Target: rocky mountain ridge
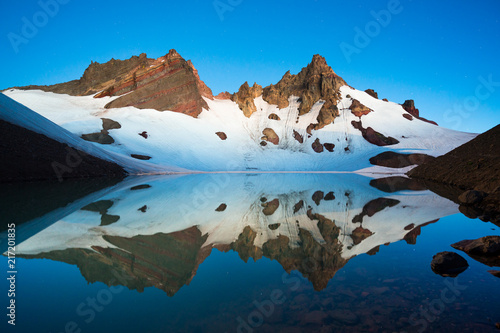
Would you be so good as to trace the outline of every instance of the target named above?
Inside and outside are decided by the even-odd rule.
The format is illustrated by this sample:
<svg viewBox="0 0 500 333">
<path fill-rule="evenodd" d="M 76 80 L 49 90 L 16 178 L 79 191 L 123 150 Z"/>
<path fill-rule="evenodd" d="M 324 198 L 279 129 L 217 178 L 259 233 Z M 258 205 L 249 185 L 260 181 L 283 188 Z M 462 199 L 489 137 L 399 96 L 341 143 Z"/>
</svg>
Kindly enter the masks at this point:
<svg viewBox="0 0 500 333">
<path fill-rule="evenodd" d="M 24 105 L 77 136 L 110 152 L 146 162 L 153 172 L 162 171 L 242 171 L 246 170 L 277 171 L 344 171 L 365 170 L 374 166 L 395 169 L 408 168 L 421 163 L 423 154 L 433 157 L 443 154 L 476 136 L 429 125 L 410 99 L 401 105 L 378 98 L 378 94 L 372 89 L 361 91 L 349 86 L 327 63 L 324 57 L 314 54 L 311 62 L 296 74 L 286 73 L 278 83 L 263 87 L 255 83 L 251 86 L 246 82 L 233 94 L 226 92 L 214 96 L 208 86 L 201 80 L 195 66 L 171 49 L 167 55 L 151 60 L 144 54 L 124 61 L 114 60 L 104 64 L 92 63 L 81 78 L 67 83 L 44 87 L 32 86 L 4 91 L 5 95 Z M 390 152 L 390 158 L 380 154 Z"/>
<path fill-rule="evenodd" d="M 196 118 L 204 108 L 208 110 L 208 105 L 203 98 L 214 99 L 211 89 L 201 80 L 196 69 L 190 60 L 186 61 L 174 48 L 165 55 L 156 59 L 147 58 L 145 53 L 123 60 L 112 59 L 104 64 L 92 62 L 80 79 L 48 86 L 32 85 L 8 89 L 39 90 L 74 96 L 94 95 L 95 99 L 107 96 L 122 96 L 106 105 L 106 108 L 117 108 L 129 106 L 154 109 L 161 111 L 167 110 L 187 114 Z M 299 97 L 299 116 L 307 114 L 317 102 L 324 101 L 317 118 L 311 129 L 318 130 L 331 123 L 339 116 L 338 103 L 340 99 L 340 87 L 347 85 L 343 78 L 337 75 L 322 56 L 316 53 L 310 63 L 297 74 L 286 72 L 278 83 L 263 87 L 256 83 L 251 86 L 246 81 L 236 93 L 223 92 L 216 96 L 217 99 L 229 99 L 236 102 L 246 117 L 250 117 L 257 109 L 254 99 L 260 96 L 269 104 L 277 105 L 279 109 L 288 108 L 291 95 Z M 413 100 L 406 100 L 402 105 L 407 112 L 410 120 L 414 117 L 426 121 L 426 119 L 419 116 L 419 110 L 415 108 Z M 371 111 L 355 99 L 351 108 L 352 112 L 359 117 Z M 372 89 L 366 89 L 370 95 L 378 99 L 378 94 Z"/>
</svg>

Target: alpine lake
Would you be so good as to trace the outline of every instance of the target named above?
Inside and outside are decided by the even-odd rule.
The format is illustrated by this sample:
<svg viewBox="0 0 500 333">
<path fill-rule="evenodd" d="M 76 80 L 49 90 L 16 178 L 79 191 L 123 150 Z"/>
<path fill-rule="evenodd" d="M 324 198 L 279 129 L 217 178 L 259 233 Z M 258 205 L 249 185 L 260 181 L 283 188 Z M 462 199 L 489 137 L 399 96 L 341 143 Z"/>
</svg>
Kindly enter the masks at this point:
<svg viewBox="0 0 500 333">
<path fill-rule="evenodd" d="M 500 234 L 498 225 L 461 215 L 457 204 L 403 177 L 376 178 L 350 173 L 209 173 L 205 174 L 154 176 L 133 176 L 123 179 L 69 180 L 53 183 L 0 184 L 2 231 L 0 235 L 2 277 L 0 285 L 3 315 L 1 332 L 50 332 L 54 333 L 105 332 L 478 332 L 495 332 L 500 321 L 500 279 L 489 273 L 492 268 L 451 247 L 454 242 Z M 467 260 L 469 267 L 455 278 L 435 274 L 430 265 L 434 255 L 443 251 L 457 252 Z M 8 323 L 12 301 L 15 306 L 14 325 Z"/>
</svg>

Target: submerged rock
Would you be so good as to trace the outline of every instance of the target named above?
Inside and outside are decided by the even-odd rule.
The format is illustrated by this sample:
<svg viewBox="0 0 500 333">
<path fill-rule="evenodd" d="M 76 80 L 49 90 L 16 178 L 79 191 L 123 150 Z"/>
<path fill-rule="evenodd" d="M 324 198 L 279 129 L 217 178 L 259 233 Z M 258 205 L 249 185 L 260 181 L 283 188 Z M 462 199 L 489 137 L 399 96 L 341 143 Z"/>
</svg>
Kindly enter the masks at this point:
<svg viewBox="0 0 500 333">
<path fill-rule="evenodd" d="M 449 277 L 455 277 L 467 269 L 469 265 L 465 259 L 457 253 L 445 251 L 446 252 L 441 252 L 435 255 L 431 263 L 431 267 L 434 272 L 442 276 Z"/>
</svg>

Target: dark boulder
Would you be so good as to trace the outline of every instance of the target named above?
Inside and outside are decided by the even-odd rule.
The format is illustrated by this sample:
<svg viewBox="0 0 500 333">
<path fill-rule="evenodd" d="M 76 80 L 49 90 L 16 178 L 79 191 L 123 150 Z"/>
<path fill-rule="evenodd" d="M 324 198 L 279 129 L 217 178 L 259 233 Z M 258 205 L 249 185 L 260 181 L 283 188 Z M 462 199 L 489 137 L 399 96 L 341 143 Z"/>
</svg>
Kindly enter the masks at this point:
<svg viewBox="0 0 500 333">
<path fill-rule="evenodd" d="M 119 129 L 121 128 L 121 124 L 111 119 L 105 118 L 101 118 L 102 122 L 102 126 L 104 130 Z"/>
<path fill-rule="evenodd" d="M 316 140 L 312 143 L 312 147 L 313 149 L 316 153 L 320 153 L 323 152 L 323 146 L 320 142 L 318 138 L 316 138 Z"/>
<path fill-rule="evenodd" d="M 225 140 L 227 139 L 227 135 L 223 132 L 217 132 L 215 133 L 221 140 Z"/>
<path fill-rule="evenodd" d="M 303 143 L 304 140 L 302 135 L 300 135 L 297 131 L 293 130 L 293 133 L 294 139 L 300 143 Z"/>
<path fill-rule="evenodd" d="M 469 205 L 473 205 L 481 202 L 485 196 L 485 193 L 481 191 L 472 190 L 468 190 L 461 194 L 458 198 L 459 202 L 462 204 Z"/>
<path fill-rule="evenodd" d="M 465 259 L 457 253 L 445 251 L 446 252 L 441 252 L 435 255 L 431 263 L 431 267 L 434 272 L 442 276 L 449 277 L 455 277 L 467 269 L 469 265 Z"/>
<path fill-rule="evenodd" d="M 273 113 L 271 113 L 268 117 L 269 119 L 274 120 L 279 120 L 277 121 L 281 120 L 279 116 L 277 114 Z"/>
<path fill-rule="evenodd" d="M 333 152 L 335 147 L 335 144 L 331 143 L 324 143 L 323 145 L 326 150 L 330 152 Z"/>
<path fill-rule="evenodd" d="M 226 210 L 227 206 L 225 203 L 221 203 L 223 204 L 220 204 L 218 208 L 215 209 L 215 211 L 220 212 L 222 212 Z"/>
<path fill-rule="evenodd" d="M 131 157 L 141 160 L 148 160 L 152 158 L 152 157 L 145 155 L 135 154 L 131 154 Z"/>
<path fill-rule="evenodd" d="M 113 138 L 109 135 L 107 130 L 101 130 L 101 132 L 86 134 L 81 135 L 81 138 L 87 141 L 94 142 L 101 144 L 111 144 L 115 142 Z"/>
</svg>

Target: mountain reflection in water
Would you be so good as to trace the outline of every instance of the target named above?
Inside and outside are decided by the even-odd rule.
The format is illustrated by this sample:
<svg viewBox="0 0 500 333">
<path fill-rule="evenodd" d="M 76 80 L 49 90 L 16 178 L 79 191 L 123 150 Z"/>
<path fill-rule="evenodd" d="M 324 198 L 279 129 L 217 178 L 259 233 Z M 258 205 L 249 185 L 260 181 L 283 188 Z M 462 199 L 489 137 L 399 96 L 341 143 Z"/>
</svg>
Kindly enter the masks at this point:
<svg viewBox="0 0 500 333">
<path fill-rule="evenodd" d="M 89 283 L 100 281 L 110 286 L 120 284 L 141 292 L 148 287 L 155 287 L 172 296 L 195 277 L 198 268 L 212 252 L 214 248 L 222 252 L 235 251 L 243 261 L 258 260 L 264 257 L 278 261 L 286 272 L 297 271 L 311 283 L 316 291 L 323 290 L 338 271 L 344 267 L 350 259 L 364 253 L 375 255 L 381 245 L 403 240 L 414 245 L 422 227 L 442 217 L 457 213 L 457 205 L 403 178 L 392 178 L 388 180 L 371 180 L 363 176 L 352 174 L 199 174 L 182 176 L 131 177 L 107 190 L 103 196 L 86 204 L 20 244 L 17 250 L 18 256 L 25 258 L 45 258 L 76 265 Z"/>
</svg>

